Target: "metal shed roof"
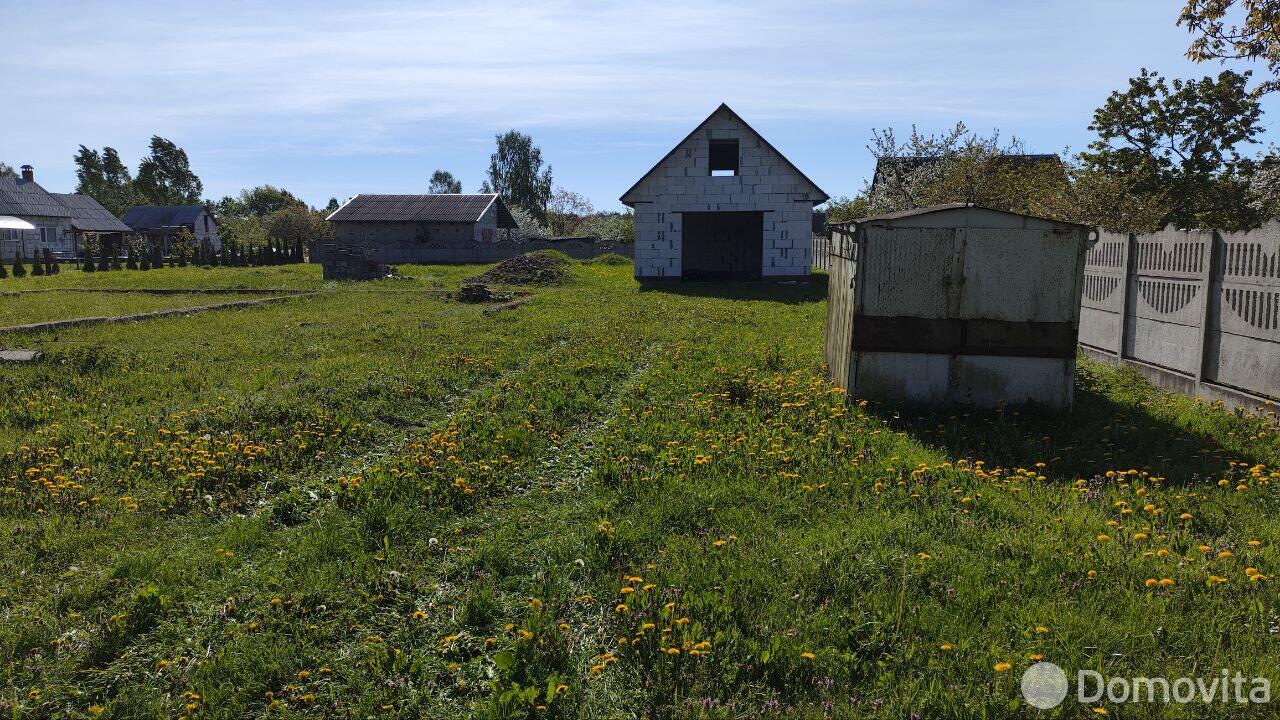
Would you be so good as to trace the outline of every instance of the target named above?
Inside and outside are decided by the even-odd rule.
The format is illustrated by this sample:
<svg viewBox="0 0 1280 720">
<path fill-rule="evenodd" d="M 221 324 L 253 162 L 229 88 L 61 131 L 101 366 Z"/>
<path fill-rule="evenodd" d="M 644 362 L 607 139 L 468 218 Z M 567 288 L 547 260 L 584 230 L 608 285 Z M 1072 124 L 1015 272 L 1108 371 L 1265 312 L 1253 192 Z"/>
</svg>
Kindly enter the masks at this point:
<svg viewBox="0 0 1280 720">
<path fill-rule="evenodd" d="M 153 230 L 173 228 L 195 224 L 201 213 L 205 208 L 200 205 L 187 205 L 159 206 L 146 205 L 130 207 L 122 218 L 123 223 L 135 230 Z"/>
<path fill-rule="evenodd" d="M 390 222 L 442 222 L 471 223 L 479 221 L 490 206 L 496 203 L 498 228 L 517 228 L 518 224 L 500 197 L 495 193 L 474 194 L 431 194 L 415 195 L 359 194 L 327 217 L 332 222 L 363 223 Z"/>
<path fill-rule="evenodd" d="M 92 197 L 87 195 L 77 194 L 51 193 L 67 208 L 71 215 L 71 224 L 77 230 L 88 232 L 131 232 L 131 228 L 113 215 Z"/>
<path fill-rule="evenodd" d="M 830 223 L 830 225 L 843 227 L 878 222 L 895 220 L 961 209 L 974 209 L 1016 217 L 1021 217 L 1072 226 L 1092 227 L 1084 223 L 1062 220 L 991 208 L 974 203 L 949 203 L 888 213 L 836 223 Z"/>
<path fill-rule="evenodd" d="M 60 201 L 34 181 L 23 180 L 19 177 L 4 176 L 0 178 L 0 214 L 63 218 L 68 217 L 72 214 Z"/>
</svg>

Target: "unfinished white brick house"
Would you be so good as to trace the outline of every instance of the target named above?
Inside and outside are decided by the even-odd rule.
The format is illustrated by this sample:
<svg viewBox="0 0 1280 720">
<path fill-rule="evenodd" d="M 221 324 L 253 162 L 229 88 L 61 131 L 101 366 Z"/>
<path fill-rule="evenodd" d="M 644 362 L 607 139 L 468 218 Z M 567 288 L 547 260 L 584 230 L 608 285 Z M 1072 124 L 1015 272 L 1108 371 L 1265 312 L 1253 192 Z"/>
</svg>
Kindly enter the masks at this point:
<svg viewBox="0 0 1280 720">
<path fill-rule="evenodd" d="M 811 237 L 814 206 L 827 201 L 826 194 L 725 104 L 721 105 L 621 197 L 621 202 L 635 210 L 635 276 L 642 279 L 721 279 L 772 280 L 808 278 L 812 266 Z"/>
</svg>

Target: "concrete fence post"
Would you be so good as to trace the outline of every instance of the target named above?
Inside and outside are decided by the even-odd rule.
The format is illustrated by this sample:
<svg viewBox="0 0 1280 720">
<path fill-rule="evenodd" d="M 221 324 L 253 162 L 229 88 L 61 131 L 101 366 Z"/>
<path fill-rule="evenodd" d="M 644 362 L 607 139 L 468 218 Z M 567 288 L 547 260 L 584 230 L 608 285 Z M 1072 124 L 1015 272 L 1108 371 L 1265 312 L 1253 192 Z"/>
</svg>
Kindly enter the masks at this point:
<svg viewBox="0 0 1280 720">
<path fill-rule="evenodd" d="M 1218 256 L 1218 248 L 1224 243 L 1217 229 L 1209 232 L 1209 238 L 1205 245 L 1203 261 L 1199 280 L 1202 299 L 1198 333 L 1198 362 L 1196 367 L 1195 380 L 1197 391 L 1205 378 L 1205 369 L 1208 359 L 1208 344 L 1211 321 L 1210 315 L 1213 305 L 1212 291 Z"/>
<path fill-rule="evenodd" d="M 1122 280 L 1120 284 L 1119 307 L 1115 353 L 1116 359 L 1123 359 L 1128 325 L 1130 285 L 1135 275 L 1136 251 L 1136 239 L 1134 234 L 1130 233 L 1126 235 L 1123 254 L 1122 265 L 1124 269 Z"/>
</svg>

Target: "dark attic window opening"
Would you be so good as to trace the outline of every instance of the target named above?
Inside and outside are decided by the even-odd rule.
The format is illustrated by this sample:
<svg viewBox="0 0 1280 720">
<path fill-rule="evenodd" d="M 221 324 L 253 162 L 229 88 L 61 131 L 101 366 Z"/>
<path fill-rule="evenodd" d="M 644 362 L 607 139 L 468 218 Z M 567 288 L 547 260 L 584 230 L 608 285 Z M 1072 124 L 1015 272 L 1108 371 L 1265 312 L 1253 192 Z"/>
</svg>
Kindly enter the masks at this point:
<svg viewBox="0 0 1280 720">
<path fill-rule="evenodd" d="M 737 139 L 716 139 L 710 141 L 709 165 L 711 176 L 737 176 L 739 171 L 739 144 Z"/>
</svg>

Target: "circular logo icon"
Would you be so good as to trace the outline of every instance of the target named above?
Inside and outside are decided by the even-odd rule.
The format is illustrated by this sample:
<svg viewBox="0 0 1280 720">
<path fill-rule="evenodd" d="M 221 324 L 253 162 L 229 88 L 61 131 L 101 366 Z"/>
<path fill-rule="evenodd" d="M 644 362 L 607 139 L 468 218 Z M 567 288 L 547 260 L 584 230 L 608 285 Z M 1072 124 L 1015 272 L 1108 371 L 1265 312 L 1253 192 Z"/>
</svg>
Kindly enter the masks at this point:
<svg viewBox="0 0 1280 720">
<path fill-rule="evenodd" d="M 1041 709 L 1051 709 L 1062 703 L 1068 693 L 1068 680 L 1064 671 L 1052 662 L 1037 662 L 1026 670 L 1022 677 L 1021 684 L 1022 695 L 1031 706 Z"/>
</svg>

